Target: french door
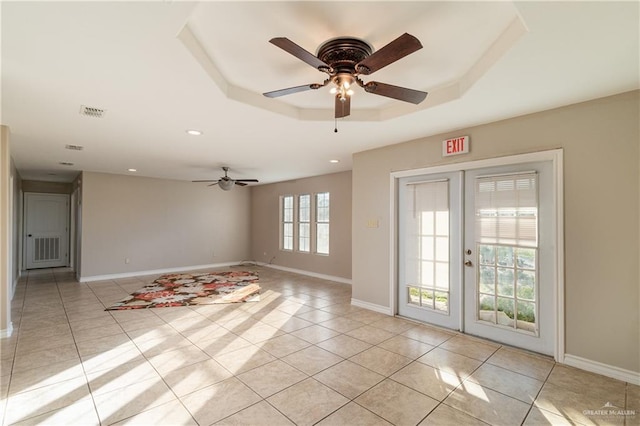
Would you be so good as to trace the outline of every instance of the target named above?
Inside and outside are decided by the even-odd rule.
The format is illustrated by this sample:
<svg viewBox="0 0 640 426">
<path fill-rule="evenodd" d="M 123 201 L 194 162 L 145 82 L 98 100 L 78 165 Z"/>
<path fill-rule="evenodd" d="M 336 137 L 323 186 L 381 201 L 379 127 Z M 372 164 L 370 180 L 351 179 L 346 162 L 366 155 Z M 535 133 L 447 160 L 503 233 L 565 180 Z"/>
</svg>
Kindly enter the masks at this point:
<svg viewBox="0 0 640 426">
<path fill-rule="evenodd" d="M 397 311 L 399 315 L 453 329 L 552 356 L 555 348 L 556 234 L 555 220 L 556 210 L 553 164 L 550 160 L 479 168 L 470 168 L 455 172 L 422 174 L 398 178 L 397 228 L 398 232 L 398 276 Z"/>
<path fill-rule="evenodd" d="M 400 213 L 398 226 L 401 237 L 399 247 L 399 256 L 403 261 L 399 270 L 399 281 L 404 284 L 400 286 L 398 297 L 398 311 L 399 315 L 453 329 L 460 329 L 461 315 L 462 250 L 461 246 L 462 236 L 462 172 L 454 172 L 402 178 L 399 183 L 399 199 Z"/>
</svg>

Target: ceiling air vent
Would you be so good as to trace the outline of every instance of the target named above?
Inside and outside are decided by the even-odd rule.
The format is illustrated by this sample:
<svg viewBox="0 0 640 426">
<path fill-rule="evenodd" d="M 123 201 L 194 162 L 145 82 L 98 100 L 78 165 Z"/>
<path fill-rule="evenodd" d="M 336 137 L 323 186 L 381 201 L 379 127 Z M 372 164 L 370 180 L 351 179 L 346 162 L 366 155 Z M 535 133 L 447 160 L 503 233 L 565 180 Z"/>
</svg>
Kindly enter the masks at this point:
<svg viewBox="0 0 640 426">
<path fill-rule="evenodd" d="M 83 146 L 77 145 L 68 144 L 64 146 L 66 149 L 71 150 L 81 151 L 85 148 Z"/>
<path fill-rule="evenodd" d="M 86 116 L 97 118 L 103 118 L 106 112 L 106 110 L 98 108 L 92 107 L 88 107 L 84 105 L 82 105 L 80 109 L 80 114 Z"/>
</svg>

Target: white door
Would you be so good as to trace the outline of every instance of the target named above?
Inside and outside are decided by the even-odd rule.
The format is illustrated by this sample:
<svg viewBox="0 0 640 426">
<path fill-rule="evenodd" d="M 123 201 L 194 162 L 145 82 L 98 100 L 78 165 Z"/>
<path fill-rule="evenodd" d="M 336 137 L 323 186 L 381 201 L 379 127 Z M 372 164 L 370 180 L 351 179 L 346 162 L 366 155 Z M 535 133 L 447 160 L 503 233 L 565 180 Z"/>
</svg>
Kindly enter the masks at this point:
<svg viewBox="0 0 640 426">
<path fill-rule="evenodd" d="M 25 201 L 26 269 L 57 267 L 68 265 L 68 246 L 69 196 L 62 194 L 47 194 L 25 193 Z"/>
<path fill-rule="evenodd" d="M 468 333 L 540 353 L 553 355 L 555 340 L 556 239 L 554 221 L 556 213 L 555 192 L 552 160 L 493 167 L 475 168 L 473 164 L 463 171 L 402 177 L 398 180 L 398 277 L 397 310 L 399 315 Z"/>
<path fill-rule="evenodd" d="M 398 311 L 399 315 L 453 329 L 459 330 L 461 325 L 461 306 L 462 258 L 461 238 L 462 219 L 460 206 L 462 201 L 462 172 L 432 174 L 404 178 L 399 181 L 398 227 L 399 236 L 399 280 Z"/>
<path fill-rule="evenodd" d="M 555 270 L 554 266 L 556 237 L 553 222 L 555 216 L 552 162 L 538 162 L 527 164 L 473 170 L 465 172 L 465 332 L 544 354 L 554 355 L 554 312 Z"/>
</svg>

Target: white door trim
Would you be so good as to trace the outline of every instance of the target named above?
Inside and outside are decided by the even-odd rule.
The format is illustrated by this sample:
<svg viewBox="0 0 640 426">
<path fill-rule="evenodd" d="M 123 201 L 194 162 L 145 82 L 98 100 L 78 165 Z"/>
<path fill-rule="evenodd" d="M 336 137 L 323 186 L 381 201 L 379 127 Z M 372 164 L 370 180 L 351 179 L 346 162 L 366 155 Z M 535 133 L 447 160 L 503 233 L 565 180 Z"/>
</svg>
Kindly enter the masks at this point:
<svg viewBox="0 0 640 426">
<path fill-rule="evenodd" d="M 416 169 L 390 172 L 390 257 L 389 261 L 390 269 L 389 283 L 390 309 L 393 315 L 397 314 L 398 268 L 398 244 L 397 240 L 398 236 L 396 211 L 398 199 L 398 182 L 400 178 L 424 174 L 441 173 L 532 162 L 552 161 L 553 181 L 555 192 L 555 214 L 553 223 L 556 237 L 555 245 L 556 251 L 554 259 L 554 274 L 556 281 L 553 304 L 555 337 L 554 348 L 554 359 L 559 363 L 564 363 L 565 345 L 564 278 L 564 254 L 563 163 L 563 149 L 556 149 L 544 151 L 464 162 L 440 165 Z"/>
</svg>

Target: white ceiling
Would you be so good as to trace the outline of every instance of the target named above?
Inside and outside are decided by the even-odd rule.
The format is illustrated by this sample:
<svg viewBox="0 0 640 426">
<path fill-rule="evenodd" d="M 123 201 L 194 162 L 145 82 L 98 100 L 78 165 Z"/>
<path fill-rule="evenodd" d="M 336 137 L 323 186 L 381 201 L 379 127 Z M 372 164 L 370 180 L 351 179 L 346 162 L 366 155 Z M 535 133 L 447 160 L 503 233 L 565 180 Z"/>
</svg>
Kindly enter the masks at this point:
<svg viewBox="0 0 640 426">
<path fill-rule="evenodd" d="M 1 123 L 11 128 L 12 155 L 23 179 L 69 181 L 81 170 L 123 174 L 136 167 L 136 175 L 185 180 L 218 178 L 225 164 L 234 178 L 258 178 L 262 184 L 351 169 L 351 154 L 373 148 L 610 95 L 639 88 L 639 2 L 629 2 L 253 2 L 174 2 L 1 2 L 2 59 Z M 264 98 L 260 93 L 324 80 L 324 75 L 267 41 L 274 37 L 286 37 L 313 53 L 327 39 L 340 36 L 357 36 L 378 49 L 406 31 L 421 40 L 424 48 L 365 78 L 429 92 L 427 100 L 418 106 L 358 91 L 351 102 L 352 115 L 338 122 L 339 133 L 334 133 L 333 100 L 326 88 L 275 99 Z M 102 120 L 79 115 L 81 105 L 106 109 Z M 187 136 L 185 129 L 203 130 L 203 136 Z M 66 144 L 83 145 L 84 151 L 67 151 Z"/>
</svg>

